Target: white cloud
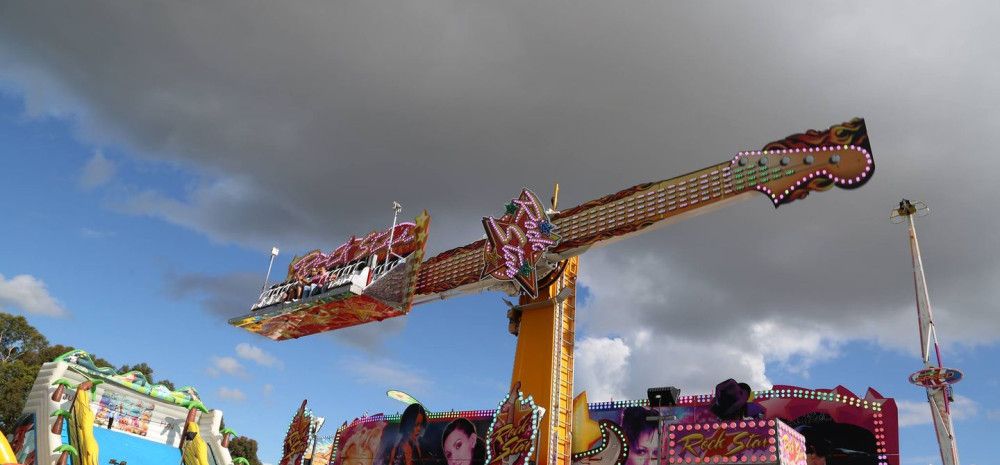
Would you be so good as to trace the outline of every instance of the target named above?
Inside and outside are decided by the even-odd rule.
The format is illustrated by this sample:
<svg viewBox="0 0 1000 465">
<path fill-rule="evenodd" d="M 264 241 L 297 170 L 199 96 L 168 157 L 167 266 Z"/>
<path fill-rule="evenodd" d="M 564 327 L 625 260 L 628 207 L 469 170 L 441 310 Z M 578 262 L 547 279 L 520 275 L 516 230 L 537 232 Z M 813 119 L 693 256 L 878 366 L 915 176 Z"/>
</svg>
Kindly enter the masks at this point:
<svg viewBox="0 0 1000 465">
<path fill-rule="evenodd" d="M 575 366 L 577 390 L 587 390 L 589 399 L 621 399 L 625 397 L 623 393 L 624 384 L 627 375 L 628 361 L 631 351 L 621 338 L 585 338 L 577 342 L 575 352 Z"/>
<path fill-rule="evenodd" d="M 84 166 L 79 179 L 79 184 L 83 189 L 90 190 L 106 184 L 112 179 L 116 172 L 116 167 L 114 163 L 105 157 L 101 151 L 97 150 Z"/>
<path fill-rule="evenodd" d="M 234 401 L 242 401 L 246 399 L 246 395 L 240 390 L 235 388 L 220 387 L 217 392 L 219 397 L 225 400 Z"/>
<path fill-rule="evenodd" d="M 837 348 L 840 344 L 838 340 L 825 337 L 824 332 L 819 328 L 806 328 L 783 324 L 776 320 L 751 323 L 748 332 L 748 339 L 756 344 L 765 360 L 780 363 L 786 370 L 808 377 L 808 368 L 815 363 L 836 357 L 838 353 Z"/>
<path fill-rule="evenodd" d="M 1000 409 L 992 409 L 987 411 L 986 416 L 988 420 L 993 421 L 1000 421 Z"/>
<path fill-rule="evenodd" d="M 617 340 L 617 348 L 602 347 L 605 356 L 628 353 L 628 357 L 619 357 L 620 363 L 589 363 L 590 348 L 586 343 L 578 351 L 577 376 L 581 387 L 591 391 L 590 399 L 601 400 L 607 396 L 641 398 L 649 386 L 675 385 L 688 393 L 710 393 L 719 381 L 731 377 L 747 382 L 757 390 L 772 386 L 765 369 L 768 362 L 807 376 L 810 365 L 837 355 L 837 340 L 825 336 L 819 325 L 758 313 L 749 308 L 735 314 L 721 293 L 697 279 L 687 270 L 675 272 L 673 263 L 657 254 L 612 257 L 602 251 L 588 255 L 587 266 L 581 273 L 581 282 L 587 287 L 590 297 L 581 307 L 579 323 L 586 342 Z"/>
<path fill-rule="evenodd" d="M 783 286 L 776 292 L 772 281 L 796 282 L 800 273 L 788 271 L 788 276 L 773 277 L 742 271 L 728 259 L 730 270 L 718 277 L 691 263 L 699 258 L 686 249 L 681 252 L 655 250 L 644 253 L 633 253 L 651 239 L 641 238 L 629 243 L 587 253 L 579 278 L 588 295 L 578 313 L 578 335 L 582 339 L 620 339 L 630 352 L 624 368 L 615 366 L 615 373 L 625 373 L 623 380 L 615 380 L 601 364 L 578 363 L 576 372 L 581 385 L 596 391 L 641 398 L 649 386 L 676 385 L 688 393 L 710 393 L 717 382 L 730 377 L 750 383 L 756 390 L 773 384 L 765 369 L 776 366 L 808 379 L 811 366 L 839 357 L 842 346 L 859 339 L 904 352 L 917 348 L 913 313 L 906 299 L 898 306 L 841 305 L 838 293 L 827 296 L 821 279 L 809 286 Z M 725 238 L 697 237 L 691 240 L 716 244 Z M 747 271 L 754 271 L 753 263 L 767 258 L 747 257 Z M 948 328 L 967 326 L 953 319 Z M 685 225 L 675 225 L 683 234 Z M 990 329 L 995 323 L 982 325 Z"/>
<path fill-rule="evenodd" d="M 7 280 L 0 273 L 0 310 L 14 309 L 27 313 L 48 316 L 64 316 L 68 313 L 61 303 L 50 295 L 43 281 L 30 275 L 19 275 Z"/>
<path fill-rule="evenodd" d="M 273 393 L 275 387 L 271 384 L 264 384 L 262 387 L 263 395 L 267 396 Z"/>
<path fill-rule="evenodd" d="M 247 376 L 245 369 L 239 361 L 232 357 L 221 357 L 215 356 L 211 358 L 212 364 L 209 368 L 205 369 L 211 377 L 218 377 L 224 374 L 243 377 Z"/>
<path fill-rule="evenodd" d="M 747 382 L 755 389 L 769 388 L 772 384 L 766 375 L 764 357 L 759 351 L 738 346 L 726 341 L 707 341 L 697 344 L 681 339 L 669 336 L 648 337 L 643 330 L 625 335 L 621 340 L 624 347 L 614 349 L 620 353 L 627 349 L 629 355 L 622 365 L 610 363 L 606 365 L 585 363 L 578 364 L 576 370 L 581 389 L 588 389 L 588 398 L 594 401 L 609 400 L 597 394 L 605 386 L 614 386 L 614 398 L 644 398 L 647 388 L 657 386 L 677 386 L 686 394 L 711 393 L 718 382 L 728 377 Z M 610 352 L 612 347 L 605 347 Z"/>
<path fill-rule="evenodd" d="M 915 401 L 896 399 L 898 411 L 899 425 L 901 427 L 932 424 L 932 419 L 931 412 L 929 404 L 925 401 Z M 955 401 L 950 404 L 953 422 L 965 420 L 976 416 L 980 409 L 979 404 L 970 398 L 956 394 Z"/>
<path fill-rule="evenodd" d="M 345 368 L 354 375 L 356 381 L 366 384 L 373 384 L 383 388 L 401 389 L 415 393 L 425 392 L 431 383 L 424 373 L 395 361 L 384 358 L 370 358 L 366 359 L 352 359 L 345 362 Z"/>
<path fill-rule="evenodd" d="M 896 399 L 896 403 L 898 411 L 898 419 L 900 427 L 904 427 L 918 425 L 931 424 L 932 422 L 930 407 L 927 402 L 914 401 L 906 400 Z"/>
<path fill-rule="evenodd" d="M 281 368 L 283 367 L 283 362 L 271 354 L 253 345 L 246 343 L 241 343 L 236 346 L 236 352 L 239 357 L 253 361 L 261 366 Z"/>
<path fill-rule="evenodd" d="M 103 231 L 90 228 L 84 227 L 79 230 L 81 236 L 85 238 L 92 239 L 101 239 L 111 237 L 115 235 L 113 232 Z"/>
</svg>

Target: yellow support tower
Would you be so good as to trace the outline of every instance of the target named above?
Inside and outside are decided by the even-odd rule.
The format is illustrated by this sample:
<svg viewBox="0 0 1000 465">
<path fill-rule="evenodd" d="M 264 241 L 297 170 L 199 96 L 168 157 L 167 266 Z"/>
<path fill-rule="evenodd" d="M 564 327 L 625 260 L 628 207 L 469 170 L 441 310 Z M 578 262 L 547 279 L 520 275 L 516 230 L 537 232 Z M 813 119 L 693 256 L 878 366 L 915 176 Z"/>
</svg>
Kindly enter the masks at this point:
<svg viewBox="0 0 1000 465">
<path fill-rule="evenodd" d="M 537 405 L 547 409 L 539 427 L 537 453 L 537 464 L 542 465 L 570 465 L 571 447 L 574 343 L 575 337 L 575 296 L 578 267 L 578 257 L 573 257 L 567 260 L 560 277 L 547 287 L 540 289 L 538 298 L 521 297 L 520 302 L 521 315 L 512 378 L 512 385 L 520 381 L 522 392 L 533 397 Z"/>
</svg>

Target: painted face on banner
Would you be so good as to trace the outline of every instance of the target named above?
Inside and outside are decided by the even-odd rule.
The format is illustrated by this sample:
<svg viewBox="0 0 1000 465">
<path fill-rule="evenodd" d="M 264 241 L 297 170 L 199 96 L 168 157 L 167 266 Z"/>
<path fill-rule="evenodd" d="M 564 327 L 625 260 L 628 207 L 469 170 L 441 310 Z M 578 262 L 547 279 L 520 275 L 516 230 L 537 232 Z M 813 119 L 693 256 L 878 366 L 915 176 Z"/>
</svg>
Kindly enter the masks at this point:
<svg viewBox="0 0 1000 465">
<path fill-rule="evenodd" d="M 427 422 L 427 418 L 422 414 L 418 414 L 411 436 L 412 440 L 418 440 L 423 436 Z"/>
<path fill-rule="evenodd" d="M 444 452 L 448 465 L 470 465 L 472 461 L 475 449 L 477 439 L 476 434 L 468 434 L 459 429 L 453 429 L 444 439 L 443 444 Z"/>
<path fill-rule="evenodd" d="M 349 434 L 342 447 L 343 451 L 338 458 L 341 460 L 342 465 L 371 465 L 373 459 L 377 454 L 381 436 L 385 427 L 385 423 L 374 423 L 366 425 L 362 425 Z"/>
<path fill-rule="evenodd" d="M 655 430 L 640 433 L 633 447 L 629 452 L 627 460 L 627 465 L 650 465 L 656 463 L 659 452 L 659 448 L 657 444 L 656 434 Z"/>
</svg>

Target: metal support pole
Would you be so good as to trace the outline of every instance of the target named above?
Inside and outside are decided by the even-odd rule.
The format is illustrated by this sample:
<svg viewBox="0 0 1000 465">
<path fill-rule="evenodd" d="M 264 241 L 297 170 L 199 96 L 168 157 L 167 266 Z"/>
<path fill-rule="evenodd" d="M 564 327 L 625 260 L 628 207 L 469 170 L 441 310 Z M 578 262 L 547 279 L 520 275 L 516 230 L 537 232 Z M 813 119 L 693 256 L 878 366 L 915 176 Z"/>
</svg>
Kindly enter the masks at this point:
<svg viewBox="0 0 1000 465">
<path fill-rule="evenodd" d="M 662 438 L 662 428 L 665 420 L 668 421 L 672 421 L 676 420 L 676 416 L 670 415 L 666 415 L 662 416 L 653 416 L 647 417 L 647 421 L 657 421 L 657 435 L 656 456 L 656 465 L 661 465 L 661 457 L 664 452 L 662 446 L 663 443 Z"/>
<path fill-rule="evenodd" d="M 390 235 L 387 247 L 386 260 L 388 262 L 391 255 L 394 255 L 391 250 L 394 237 L 394 232 L 397 225 L 398 216 L 402 209 L 401 205 L 397 202 L 394 201 L 392 207 L 394 214 L 392 226 L 390 230 Z"/>
<path fill-rule="evenodd" d="M 268 268 L 263 285 L 262 284 L 261 292 L 265 291 L 268 285 L 269 277 L 273 264 L 274 260 L 279 253 L 279 249 L 276 247 L 272 247 L 270 259 Z"/>
<path fill-rule="evenodd" d="M 675 415 L 658 415 L 656 416 L 650 416 L 646 417 L 646 421 L 657 421 L 657 437 L 656 460 L 656 465 L 660 465 L 661 461 L 661 456 L 663 452 L 662 447 L 662 428 L 664 420 L 671 421 L 677 420 Z M 658 394 L 655 396 L 658 401 L 662 396 Z"/>
</svg>

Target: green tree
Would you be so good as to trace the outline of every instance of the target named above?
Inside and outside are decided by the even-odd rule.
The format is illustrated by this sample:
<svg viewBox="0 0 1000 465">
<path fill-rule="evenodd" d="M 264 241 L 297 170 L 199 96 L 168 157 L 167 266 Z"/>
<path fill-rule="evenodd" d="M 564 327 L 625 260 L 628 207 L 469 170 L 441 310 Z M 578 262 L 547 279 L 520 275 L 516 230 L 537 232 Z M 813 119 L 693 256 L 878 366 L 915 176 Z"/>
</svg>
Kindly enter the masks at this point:
<svg viewBox="0 0 1000 465">
<path fill-rule="evenodd" d="M 251 465 L 262 465 L 262 463 L 257 456 L 258 444 L 256 440 L 244 436 L 240 436 L 231 440 L 228 447 L 230 454 L 233 458 L 238 457 L 242 457 L 248 460 Z"/>
<path fill-rule="evenodd" d="M 50 362 L 62 355 L 75 349 L 74 347 L 57 344 L 48 346 L 36 351 L 25 353 L 21 361 L 31 365 L 41 365 L 45 363 Z M 113 366 L 110 362 L 93 354 L 89 354 L 97 366 Z"/>
<path fill-rule="evenodd" d="M 27 321 L 23 316 L 17 316 L 0 312 L 0 364 L 5 364 L 21 358 L 24 354 L 36 352 L 48 346 L 48 340 L 31 325 Z"/>
<path fill-rule="evenodd" d="M 50 361 L 75 348 L 62 345 L 48 345 L 47 339 L 23 317 L 0 312 L 0 431 L 7 433 L 13 430 L 22 415 L 22 410 L 42 364 Z M 109 361 L 92 355 L 94 362 L 99 366 L 113 366 Z M 146 368 L 151 375 L 153 370 L 142 362 L 135 369 Z"/>
<path fill-rule="evenodd" d="M 0 431 L 10 432 L 20 418 L 24 402 L 38 372 L 38 367 L 34 362 L 36 353 L 48 346 L 48 342 L 44 336 L 28 323 L 24 317 L 0 312 Z"/>
<path fill-rule="evenodd" d="M 121 366 L 118 370 L 121 373 L 125 373 L 131 371 L 138 371 L 142 373 L 151 384 L 161 384 L 171 390 L 176 390 L 175 384 L 170 381 L 165 379 L 156 381 L 153 376 L 154 370 L 144 362 L 139 363 L 131 366 L 127 364 Z"/>
<path fill-rule="evenodd" d="M 0 363 L 0 431 L 7 433 L 11 432 L 20 418 L 24 403 L 38 373 L 38 366 L 30 365 L 18 360 Z"/>
</svg>

